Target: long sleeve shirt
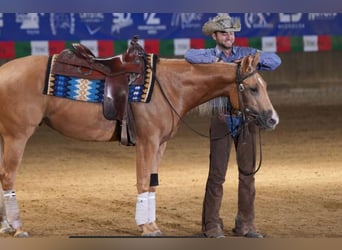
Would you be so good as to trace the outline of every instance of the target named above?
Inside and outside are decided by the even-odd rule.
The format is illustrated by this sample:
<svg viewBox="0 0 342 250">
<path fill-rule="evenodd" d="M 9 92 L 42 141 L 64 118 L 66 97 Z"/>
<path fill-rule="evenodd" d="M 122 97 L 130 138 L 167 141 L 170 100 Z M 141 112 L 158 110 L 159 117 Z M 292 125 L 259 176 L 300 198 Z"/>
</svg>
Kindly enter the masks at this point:
<svg viewBox="0 0 342 250">
<path fill-rule="evenodd" d="M 214 63 L 219 59 L 225 62 L 233 62 L 240 59 L 245 56 L 251 55 L 255 55 L 258 50 L 254 48 L 247 47 L 233 46 L 232 51 L 230 56 L 228 58 L 220 49 L 219 51 L 218 47 L 205 49 L 190 49 L 185 53 L 184 57 L 188 62 L 193 63 Z M 277 54 L 270 52 L 259 51 L 260 53 L 260 57 L 258 65 L 257 70 L 273 70 L 277 68 L 281 63 L 281 59 Z"/>
</svg>

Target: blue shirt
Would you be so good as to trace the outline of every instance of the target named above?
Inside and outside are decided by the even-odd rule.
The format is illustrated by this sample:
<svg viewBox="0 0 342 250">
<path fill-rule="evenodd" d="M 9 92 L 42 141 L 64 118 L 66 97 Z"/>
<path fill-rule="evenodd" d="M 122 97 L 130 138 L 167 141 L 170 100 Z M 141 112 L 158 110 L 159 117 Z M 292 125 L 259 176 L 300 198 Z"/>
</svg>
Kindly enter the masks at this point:
<svg viewBox="0 0 342 250">
<path fill-rule="evenodd" d="M 218 58 L 225 62 L 233 62 L 240 59 L 245 56 L 251 55 L 255 55 L 258 50 L 254 48 L 247 47 L 233 46 L 230 56 L 228 58 L 220 49 L 219 51 L 218 47 L 205 49 L 190 49 L 185 53 L 184 57 L 188 62 L 193 63 L 212 63 L 216 62 Z M 272 52 L 259 51 L 260 53 L 260 57 L 258 65 L 257 70 L 273 70 L 277 68 L 281 64 L 281 60 L 279 56 Z"/>
</svg>

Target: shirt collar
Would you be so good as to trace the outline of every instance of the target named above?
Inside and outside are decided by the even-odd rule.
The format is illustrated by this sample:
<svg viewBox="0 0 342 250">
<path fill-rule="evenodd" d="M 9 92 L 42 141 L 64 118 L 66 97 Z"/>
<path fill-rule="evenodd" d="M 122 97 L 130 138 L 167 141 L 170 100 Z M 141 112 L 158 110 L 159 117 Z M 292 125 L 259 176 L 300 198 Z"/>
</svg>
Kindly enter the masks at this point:
<svg viewBox="0 0 342 250">
<path fill-rule="evenodd" d="M 222 57 L 226 57 L 224 53 L 223 54 L 222 50 L 219 49 L 217 45 L 215 48 L 215 52 L 216 56 L 221 58 Z M 236 53 L 236 47 L 234 46 L 232 46 L 232 50 L 231 55 L 235 55 Z"/>
</svg>

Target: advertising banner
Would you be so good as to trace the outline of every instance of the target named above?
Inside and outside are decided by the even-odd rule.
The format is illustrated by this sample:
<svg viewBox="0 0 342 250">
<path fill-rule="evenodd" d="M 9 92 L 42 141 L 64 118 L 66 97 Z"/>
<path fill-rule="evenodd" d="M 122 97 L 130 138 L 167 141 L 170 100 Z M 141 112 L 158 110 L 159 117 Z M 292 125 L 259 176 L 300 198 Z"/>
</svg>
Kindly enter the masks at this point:
<svg viewBox="0 0 342 250">
<path fill-rule="evenodd" d="M 118 52 L 126 47 L 119 43 L 129 41 L 134 35 L 138 35 L 141 41 L 154 52 L 158 52 L 162 49 L 167 55 L 182 55 L 186 49 L 196 46 L 209 47 L 211 38 L 202 34 L 202 25 L 218 13 L 0 13 L 0 57 L 22 56 L 29 53 L 36 54 L 48 54 L 55 50 L 64 49 L 66 43 L 76 41 L 82 41 L 95 49 L 95 54 Z M 309 51 L 339 49 L 342 35 L 342 13 L 229 13 L 231 17 L 240 20 L 242 28 L 240 32 L 236 33 L 237 42 L 248 46 L 252 45 L 265 50 L 284 52 L 296 50 Z M 4 50 L 5 45 L 7 49 L 13 47 L 13 51 Z M 103 45 L 99 52 L 99 43 Z M 165 52 L 168 48 L 171 52 Z"/>
</svg>

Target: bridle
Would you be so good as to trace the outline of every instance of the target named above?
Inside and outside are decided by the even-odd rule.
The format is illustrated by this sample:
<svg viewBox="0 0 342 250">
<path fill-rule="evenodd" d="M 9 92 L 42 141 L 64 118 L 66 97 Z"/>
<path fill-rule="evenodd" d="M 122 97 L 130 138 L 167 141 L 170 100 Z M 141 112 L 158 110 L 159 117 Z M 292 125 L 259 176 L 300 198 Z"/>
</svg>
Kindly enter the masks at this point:
<svg viewBox="0 0 342 250">
<path fill-rule="evenodd" d="M 244 81 L 248 78 L 254 75 L 257 71 L 255 70 L 243 76 L 242 77 L 241 70 L 241 63 L 240 61 L 237 65 L 236 76 L 236 82 L 238 86 L 238 96 L 239 108 L 238 112 L 241 114 L 242 118 L 242 124 L 240 128 L 245 125 L 245 129 L 241 130 L 243 131 L 242 137 L 245 138 L 246 134 L 245 134 L 248 123 L 255 120 L 257 116 L 253 115 L 249 117 L 248 118 L 248 114 L 253 114 L 249 108 L 245 106 L 243 99 L 242 93 L 247 89 L 244 85 Z M 238 168 L 239 172 L 245 176 L 255 175 L 259 170 L 261 166 L 262 162 L 262 145 L 260 127 L 258 131 L 259 137 L 259 162 L 258 166 L 254 171 L 250 172 L 246 172 L 239 167 Z"/>
<path fill-rule="evenodd" d="M 238 96 L 239 108 L 237 112 L 241 114 L 243 119 L 243 123 L 247 121 L 247 114 L 251 112 L 249 108 L 247 107 L 245 107 L 245 103 L 243 102 L 243 98 L 242 94 L 246 89 L 246 87 L 244 85 L 244 81 L 248 78 L 254 75 L 257 71 L 255 70 L 243 76 L 241 73 L 241 63 L 240 61 L 237 65 L 236 76 L 236 81 L 238 89 Z"/>
</svg>

